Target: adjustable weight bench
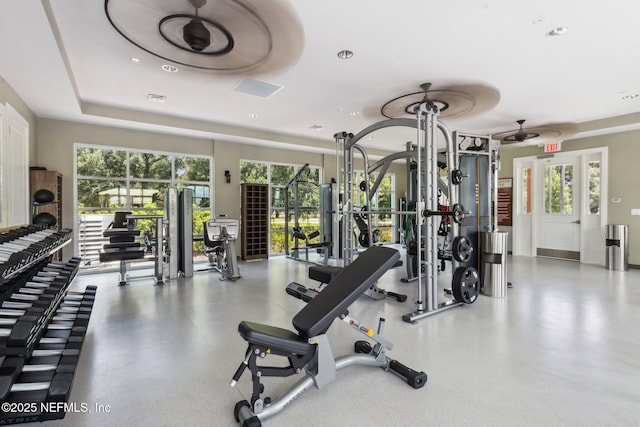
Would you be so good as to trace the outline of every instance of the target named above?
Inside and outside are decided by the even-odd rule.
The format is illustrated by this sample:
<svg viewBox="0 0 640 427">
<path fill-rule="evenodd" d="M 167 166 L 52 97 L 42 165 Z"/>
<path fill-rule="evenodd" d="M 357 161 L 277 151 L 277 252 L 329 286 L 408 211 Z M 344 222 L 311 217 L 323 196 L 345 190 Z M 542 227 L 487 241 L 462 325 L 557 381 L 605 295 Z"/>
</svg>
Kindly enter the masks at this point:
<svg viewBox="0 0 640 427">
<path fill-rule="evenodd" d="M 240 323 L 238 329 L 240 334 L 248 343 L 245 359 L 236 371 L 230 384 L 234 387 L 244 371 L 248 367 L 252 375 L 253 389 L 250 403 L 245 400 L 236 403 L 234 410 L 235 419 L 245 427 L 260 426 L 262 421 L 278 413 L 313 385 L 320 389 L 335 379 L 337 370 L 353 365 L 362 365 L 378 367 L 394 372 L 403 378 L 414 388 L 423 387 L 427 380 L 425 372 L 417 372 L 386 356 L 385 351 L 391 349 L 393 344 L 381 336 L 384 319 L 380 319 L 377 333 L 348 315 L 348 307 L 380 278 L 401 257 L 397 250 L 386 247 L 371 247 L 358 256 L 356 260 L 343 270 L 319 293 L 294 316 L 292 323 L 297 332 L 277 327 L 246 321 Z M 355 345 L 355 352 L 335 359 L 326 335 L 328 329 L 337 317 L 374 341 L 374 346 L 365 341 L 358 341 Z M 306 374 L 290 390 L 274 402 L 268 397 L 260 397 L 265 390 L 260 377 L 270 376 L 285 377 L 301 372 L 304 367 Z M 258 365 L 258 360 L 269 355 L 276 355 L 288 358 L 288 367 Z"/>
</svg>

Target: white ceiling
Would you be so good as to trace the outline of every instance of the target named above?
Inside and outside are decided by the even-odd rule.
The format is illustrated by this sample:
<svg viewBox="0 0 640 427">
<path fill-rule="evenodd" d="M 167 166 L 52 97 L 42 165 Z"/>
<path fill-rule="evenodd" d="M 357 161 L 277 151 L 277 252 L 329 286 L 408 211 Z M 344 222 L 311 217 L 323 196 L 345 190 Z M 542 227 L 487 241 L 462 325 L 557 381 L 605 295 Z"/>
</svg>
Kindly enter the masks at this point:
<svg viewBox="0 0 640 427">
<path fill-rule="evenodd" d="M 493 134 L 517 128 L 517 119 L 527 119 L 525 127 L 537 127 L 557 123 L 576 123 L 579 136 L 640 128 L 640 98 L 622 99 L 640 93 L 640 1 L 634 0 L 537 0 L 452 0 L 442 1 L 412 0 L 292 0 L 244 0 L 265 11 L 274 3 L 293 10 L 299 21 L 276 25 L 274 31 L 286 38 L 273 50 L 300 50 L 287 67 L 264 66 L 249 73 L 223 74 L 181 66 L 176 74 L 160 70 L 165 61 L 141 50 L 122 38 L 106 20 L 104 0 L 1 0 L 0 5 L 0 74 L 39 117 L 106 124 L 235 141 L 298 144 L 322 150 L 332 146 L 334 132 L 357 132 L 385 117 L 376 113 L 387 100 L 416 91 L 422 83 L 431 82 L 433 89 L 453 88 L 463 85 L 480 85 L 495 89 L 501 95 L 496 107 L 475 116 L 443 120 L 450 129 L 479 134 Z M 416 131 L 400 129 L 376 133 L 366 144 L 389 151 L 401 151 Z M 263 98 L 232 90 L 245 76 L 283 86 L 275 95 Z M 166 13 L 193 12 L 188 0 L 172 0 L 176 8 Z M 147 101 L 147 93 L 165 95 L 169 102 L 160 104 Z M 549 37 L 545 33 L 561 25 L 569 30 L 560 37 Z M 344 48 L 354 51 L 353 59 L 341 60 L 335 54 Z M 314 125 L 324 126 L 320 131 L 308 129 Z"/>
</svg>

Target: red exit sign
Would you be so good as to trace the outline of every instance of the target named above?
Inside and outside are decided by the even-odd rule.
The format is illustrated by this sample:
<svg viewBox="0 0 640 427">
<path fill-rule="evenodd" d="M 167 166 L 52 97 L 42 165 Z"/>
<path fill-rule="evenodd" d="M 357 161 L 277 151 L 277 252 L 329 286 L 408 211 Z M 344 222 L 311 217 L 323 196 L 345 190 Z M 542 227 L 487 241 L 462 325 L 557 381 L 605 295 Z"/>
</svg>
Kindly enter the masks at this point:
<svg viewBox="0 0 640 427">
<path fill-rule="evenodd" d="M 549 143 L 545 144 L 544 148 L 544 152 L 546 153 L 559 152 L 561 149 L 561 143 L 559 142 L 555 142 L 553 143 Z"/>
</svg>

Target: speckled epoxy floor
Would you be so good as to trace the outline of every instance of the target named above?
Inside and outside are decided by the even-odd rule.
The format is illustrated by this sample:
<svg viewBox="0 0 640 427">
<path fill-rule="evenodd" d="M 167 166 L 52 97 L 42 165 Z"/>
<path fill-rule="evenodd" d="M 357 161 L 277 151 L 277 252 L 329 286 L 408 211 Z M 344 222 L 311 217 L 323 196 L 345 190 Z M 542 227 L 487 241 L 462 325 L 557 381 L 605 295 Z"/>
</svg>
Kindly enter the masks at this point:
<svg viewBox="0 0 640 427">
<path fill-rule="evenodd" d="M 377 368 L 356 367 L 339 371 L 337 380 L 321 390 L 310 389 L 281 413 L 265 422 L 264 426 L 619 426 L 640 424 L 640 271 L 614 272 L 595 266 L 541 258 L 509 257 L 509 278 L 514 285 L 504 300 L 481 296 L 473 305 L 456 308 L 421 320 L 416 326 L 403 322 L 400 316 L 414 310 L 415 284 L 401 284 L 402 268 L 388 271 L 379 286 L 409 295 L 409 302 L 377 301 L 362 296 L 351 308 L 350 315 L 375 328 L 379 316 L 387 318 L 384 335 L 396 345 L 388 355 L 430 376 L 427 386 L 415 391 L 398 378 Z M 163 286 L 154 286 L 152 279 L 132 280 L 128 287 L 117 287 L 117 273 L 78 276 L 72 286 L 80 288 L 93 283 L 99 287 L 95 306 L 78 367 L 70 402 L 86 403 L 91 412 L 69 413 L 64 420 L 45 422 L 42 426 L 234 426 L 233 409 L 235 402 L 250 396 L 250 377 L 247 371 L 236 388 L 229 388 L 230 379 L 243 357 L 246 345 L 236 331 L 240 320 L 251 320 L 291 329 L 291 319 L 304 303 L 287 295 L 284 289 L 291 280 L 306 284 L 306 264 L 280 257 L 267 261 L 241 263 L 242 279 L 235 282 L 220 282 L 216 273 L 196 273 L 193 278 L 169 281 Z M 328 331 L 335 356 L 352 351 L 352 343 L 363 336 L 338 321 Z M 266 379 L 267 395 L 277 397 L 299 378 Z M 442 273 L 440 283 L 450 280 Z"/>
</svg>

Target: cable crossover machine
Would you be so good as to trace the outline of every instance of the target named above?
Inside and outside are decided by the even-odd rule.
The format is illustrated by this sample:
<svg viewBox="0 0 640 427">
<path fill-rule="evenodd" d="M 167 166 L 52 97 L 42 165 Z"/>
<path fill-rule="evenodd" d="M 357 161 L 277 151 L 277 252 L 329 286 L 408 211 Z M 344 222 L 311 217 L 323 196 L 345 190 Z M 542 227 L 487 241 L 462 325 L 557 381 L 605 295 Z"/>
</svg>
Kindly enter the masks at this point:
<svg viewBox="0 0 640 427">
<path fill-rule="evenodd" d="M 436 103 L 426 99 L 415 108 L 415 118 L 392 118 L 375 123 L 356 134 L 341 132 L 334 135 L 336 142 L 337 168 L 344 170 L 343 197 L 338 213 L 342 228 L 341 252 L 345 267 L 356 257 L 353 217 L 358 215 L 367 222 L 365 229 L 368 235 L 357 239 L 375 243 L 371 220 L 373 214 L 385 213 L 401 215 L 412 220 L 411 239 L 405 242 L 407 249 L 406 261 L 407 277 L 402 281 L 417 282 L 416 310 L 402 316 L 405 321 L 412 323 L 445 310 L 475 302 L 482 286 L 482 252 L 479 247 L 481 232 L 497 229 L 497 177 L 499 162 L 498 149 L 500 143 L 487 136 L 450 132 L 446 125 L 438 120 L 439 109 Z M 407 159 L 408 195 L 415 199 L 400 210 L 373 210 L 368 207 L 392 162 Z M 400 126 L 417 129 L 417 145 L 407 144 L 407 150 L 389 155 L 370 165 L 366 150 L 358 142 L 370 134 L 381 129 Z M 359 209 L 353 205 L 354 171 L 354 151 L 361 154 L 367 176 L 378 170 L 378 175 L 372 185 L 367 178 L 359 184 L 369 204 Z M 454 298 L 439 302 L 438 281 L 439 263 L 445 259 L 452 262 L 452 275 L 451 290 L 444 290 Z M 438 131 L 444 136 L 446 153 L 438 153 L 436 139 Z M 449 206 L 446 210 L 439 202 L 442 195 L 447 197 Z M 446 168 L 448 175 L 447 183 L 440 177 L 440 170 Z M 449 248 L 438 247 L 444 233 Z"/>
</svg>

